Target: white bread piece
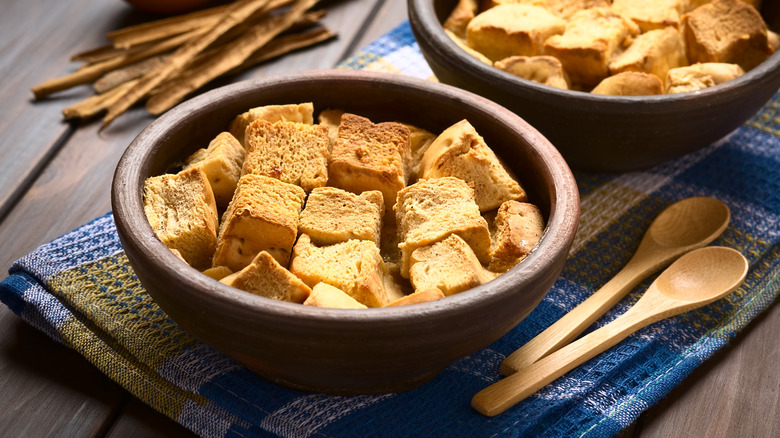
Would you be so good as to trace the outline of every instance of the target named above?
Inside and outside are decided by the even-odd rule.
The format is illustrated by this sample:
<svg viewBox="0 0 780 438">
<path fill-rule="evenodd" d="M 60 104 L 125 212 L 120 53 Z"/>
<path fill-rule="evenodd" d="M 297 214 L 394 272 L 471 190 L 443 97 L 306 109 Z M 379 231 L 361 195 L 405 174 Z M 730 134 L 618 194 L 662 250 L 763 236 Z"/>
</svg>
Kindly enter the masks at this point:
<svg viewBox="0 0 780 438">
<path fill-rule="evenodd" d="M 609 7 L 612 0 L 483 0 L 483 9 L 487 9 L 502 4 L 523 4 L 541 6 L 556 15 L 567 20 L 575 13 L 581 10 L 599 7 Z"/>
<path fill-rule="evenodd" d="M 308 124 L 313 124 L 313 105 L 310 101 L 306 103 L 282 105 L 269 105 L 253 108 L 237 116 L 231 123 L 229 130 L 239 141 L 243 145 L 245 145 L 245 133 L 248 126 L 253 122 L 257 120 L 264 120 L 272 123 L 280 121 L 285 121 Z"/>
<path fill-rule="evenodd" d="M 276 179 L 259 175 L 249 174 L 240 177 L 234 197 L 224 214 L 220 227 L 217 247 L 213 261 L 213 266 L 226 266 L 235 272 L 248 265 L 260 251 L 267 251 L 283 266 L 287 266 L 291 250 L 297 236 L 298 218 L 306 195 L 300 187 L 282 182 Z"/>
<path fill-rule="evenodd" d="M 401 251 L 401 276 L 408 279 L 411 255 L 415 249 L 441 241 L 452 234 L 456 234 L 466 241 L 480 260 L 485 263 L 489 260 L 490 236 L 487 223 L 480 213 L 474 198 L 474 191 L 465 181 L 454 177 L 424 179 L 400 191 L 395 208 L 398 227 L 398 246 Z"/>
<path fill-rule="evenodd" d="M 386 307 L 390 307 L 408 305 L 434 301 L 445 297 L 444 293 L 437 289 L 428 289 L 416 291 L 410 294 L 397 299 L 386 305 Z"/>
<path fill-rule="evenodd" d="M 612 75 L 622 72 L 633 71 L 653 74 L 664 81 L 669 69 L 688 65 L 682 35 L 674 27 L 667 27 L 663 29 L 652 30 L 638 36 L 628 48 L 612 60 L 609 65 L 609 71 Z"/>
<path fill-rule="evenodd" d="M 218 217 L 214 195 L 205 172 L 198 167 L 173 174 L 166 174 L 145 179 L 143 197 L 145 214 L 157 237 L 169 248 L 176 251 L 191 266 L 200 270 L 210 267 L 217 240 Z"/>
<path fill-rule="evenodd" d="M 231 200 L 241 173 L 245 152 L 244 148 L 233 135 L 228 132 L 221 132 L 209 144 L 207 148 L 201 148 L 185 160 L 184 170 L 197 167 L 202 169 L 206 174 L 215 197 L 216 203 L 219 208 L 225 208 Z"/>
<path fill-rule="evenodd" d="M 464 119 L 443 131 L 433 142 L 422 157 L 420 168 L 420 177 L 424 179 L 445 177 L 449 176 L 461 179 L 472 185 L 476 202 L 481 212 L 496 208 L 508 200 L 527 200 L 527 194 L 469 122 Z"/>
<path fill-rule="evenodd" d="M 455 294 L 480 285 L 495 278 L 495 275 L 487 271 L 466 242 L 457 235 L 453 234 L 445 239 L 427 246 L 417 248 L 412 252 L 410 260 L 410 280 L 416 291 L 437 289 L 447 296 Z"/>
<path fill-rule="evenodd" d="M 596 85 L 608 75 L 608 66 L 612 59 L 630 45 L 633 38 L 639 34 L 639 28 L 633 21 L 619 14 L 608 8 L 594 8 L 577 12 L 569 19 L 564 34 L 551 36 L 544 44 L 546 55 L 554 56 L 560 60 L 572 83 L 588 86 Z"/>
<path fill-rule="evenodd" d="M 346 112 L 342 117 L 339 128 L 338 137 L 331 154 L 329 165 L 329 185 L 355 193 L 360 193 L 371 190 L 379 190 L 383 195 L 386 211 L 391 209 L 396 200 L 396 193 L 406 185 L 407 178 L 404 169 L 405 157 L 409 150 L 410 135 L 409 130 L 404 124 L 394 122 L 372 123 L 369 119 Z"/>
<path fill-rule="evenodd" d="M 629 18 L 635 22 L 643 33 L 656 29 L 662 29 L 666 27 L 679 28 L 681 15 L 683 14 L 688 0 L 612 0 L 612 7 L 613 10 Z"/>
<path fill-rule="evenodd" d="M 468 24 L 466 32 L 466 42 L 472 48 L 481 53 L 494 62 L 512 56 L 532 56 L 544 54 L 543 42 L 553 35 L 564 33 L 566 26 L 566 21 L 540 6 L 520 4 L 503 4 L 487 10 L 479 14 Z"/>
<path fill-rule="evenodd" d="M 738 64 L 743 70 L 748 71 L 768 58 L 774 52 L 768 41 L 768 29 L 760 14 L 752 7 L 739 0 L 714 0 L 682 16 L 683 34 L 688 59 L 691 64 L 713 62 Z"/>
<path fill-rule="evenodd" d="M 468 24 L 476 15 L 478 10 L 478 0 L 459 0 L 455 7 L 448 16 L 443 25 L 443 28 L 448 31 L 461 38 L 465 37 L 466 28 Z"/>
<path fill-rule="evenodd" d="M 322 187 L 313 189 L 299 218 L 299 232 L 307 234 L 316 245 L 329 245 L 353 239 L 370 240 L 379 246 L 382 224 L 382 220 L 385 210 L 382 193 L 378 191 L 367 191 L 358 195 L 333 187 Z"/>
<path fill-rule="evenodd" d="M 321 282 L 329 284 L 343 291 L 361 303 L 369 307 L 381 307 L 387 304 L 389 300 L 384 288 L 384 277 L 387 271 L 377 246 L 372 241 L 358 240 L 350 240 L 346 242 L 321 247 L 314 245 L 308 235 L 302 233 L 293 249 L 290 271 L 308 285 L 312 287 Z"/>
<path fill-rule="evenodd" d="M 313 188 L 326 186 L 328 179 L 328 171 L 327 167 L 329 152 L 328 128 L 321 125 L 310 125 L 284 121 L 272 123 L 262 120 L 258 120 L 249 125 L 246 131 L 246 155 L 241 174 L 256 174 L 276 178 L 283 182 L 301 186 L 308 194 Z"/>
<path fill-rule="evenodd" d="M 326 283 L 321 283 L 316 284 L 312 289 L 312 291 L 308 298 L 303 303 L 303 305 L 332 308 L 355 309 L 364 309 L 368 308 L 341 290 Z"/>
<path fill-rule="evenodd" d="M 544 232 L 544 219 L 538 207 L 534 204 L 509 201 L 499 208 L 494 221 L 495 232 L 491 249 L 491 260 L 488 268 L 494 272 L 505 272 L 527 256 L 537 245 Z"/>
<path fill-rule="evenodd" d="M 535 56 L 531 57 L 521 56 L 514 56 L 495 62 L 494 67 L 518 77 L 546 85 L 561 89 L 569 89 L 568 78 L 562 64 L 557 58 L 550 56 Z"/>
<path fill-rule="evenodd" d="M 296 303 L 304 303 L 311 293 L 311 289 L 299 279 L 282 266 L 267 251 L 260 251 L 250 264 L 239 271 L 218 280 L 224 284 L 261 296 L 281 301 L 286 301 Z"/>
<path fill-rule="evenodd" d="M 717 85 L 721 83 L 729 81 L 743 75 L 745 72 L 738 64 L 716 63 L 698 63 L 690 66 L 681 67 L 669 70 L 666 80 L 666 93 L 671 94 L 694 91 Z"/>
<path fill-rule="evenodd" d="M 664 85 L 661 79 L 653 74 L 641 72 L 629 71 L 624 71 L 608 77 L 603 80 L 591 91 L 593 94 L 631 96 L 652 95 L 657 95 L 664 94 Z"/>
</svg>

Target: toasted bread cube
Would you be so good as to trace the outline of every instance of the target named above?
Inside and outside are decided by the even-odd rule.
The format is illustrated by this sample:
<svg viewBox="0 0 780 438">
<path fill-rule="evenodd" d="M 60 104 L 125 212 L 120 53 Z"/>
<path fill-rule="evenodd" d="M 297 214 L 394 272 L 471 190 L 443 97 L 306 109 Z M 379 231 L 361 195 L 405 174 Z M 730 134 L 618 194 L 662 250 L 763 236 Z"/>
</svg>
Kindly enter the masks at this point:
<svg viewBox="0 0 780 438">
<path fill-rule="evenodd" d="M 646 32 L 656 29 L 662 29 L 669 26 L 675 29 L 679 28 L 680 22 L 680 17 L 684 11 L 687 0 L 613 0 L 612 7 L 613 10 L 633 20 L 639 27 L 642 32 Z"/>
<path fill-rule="evenodd" d="M 200 167 L 175 173 L 151 177 L 145 180 L 143 198 L 145 214 L 157 237 L 169 248 L 178 251 L 181 257 L 191 266 L 200 270 L 210 267 L 217 240 L 218 217 L 214 195 L 205 172 Z"/>
<path fill-rule="evenodd" d="M 357 309 L 363 309 L 368 308 L 341 290 L 326 283 L 317 283 L 312 289 L 312 291 L 308 298 L 304 301 L 303 305 L 332 308 Z"/>
<path fill-rule="evenodd" d="M 231 123 L 229 130 L 239 141 L 243 145 L 245 145 L 245 133 L 248 126 L 253 122 L 257 120 L 264 120 L 272 123 L 280 121 L 286 121 L 307 124 L 313 124 L 313 103 L 309 103 L 282 105 L 270 105 L 253 108 L 237 116 Z"/>
<path fill-rule="evenodd" d="M 483 0 L 483 9 L 487 9 L 502 4 L 521 4 L 534 5 L 543 7 L 554 14 L 560 17 L 568 20 L 573 14 L 581 10 L 599 7 L 609 7 L 612 0 Z"/>
<path fill-rule="evenodd" d="M 447 34 L 453 42 L 454 42 L 462 49 L 470 55 L 474 57 L 480 61 L 488 65 L 493 65 L 493 61 L 487 57 L 485 55 L 470 47 L 466 41 L 462 38 L 456 35 L 450 31 L 445 29 L 445 34 Z"/>
<path fill-rule="evenodd" d="M 220 280 L 234 273 L 231 269 L 225 266 L 214 266 L 201 272 L 209 277 L 219 281 Z"/>
<path fill-rule="evenodd" d="M 767 33 L 768 43 L 770 47 L 771 47 L 773 51 L 780 49 L 780 34 L 777 33 L 770 30 L 769 29 Z"/>
<path fill-rule="evenodd" d="M 609 70 L 612 75 L 622 72 L 631 71 L 649 73 L 654 75 L 664 81 L 669 69 L 688 65 L 684 44 L 681 34 L 671 26 L 667 28 L 649 31 L 638 36 L 624 52 L 614 58 L 609 65 Z"/>
<path fill-rule="evenodd" d="M 545 43 L 545 54 L 553 56 L 559 59 L 572 82 L 589 86 L 595 85 L 608 76 L 608 65 L 615 55 L 620 52 L 631 43 L 632 38 L 639 34 L 639 29 L 634 22 L 607 8 L 594 8 L 577 12 L 571 17 L 563 34 L 550 37 Z"/>
<path fill-rule="evenodd" d="M 197 167 L 202 169 L 206 174 L 214 194 L 217 206 L 221 208 L 226 207 L 231 200 L 241 173 L 245 152 L 244 148 L 230 132 L 222 132 L 213 139 L 206 148 L 199 149 L 185 160 L 184 170 Z"/>
<path fill-rule="evenodd" d="M 739 0 L 715 0 L 684 15 L 682 19 L 683 25 L 683 33 L 688 59 L 691 64 L 713 62 L 738 64 L 743 70 L 748 71 L 768 58 L 773 52 L 768 41 L 767 28 L 760 14 L 752 7 Z"/>
<path fill-rule="evenodd" d="M 366 118 L 347 113 L 342 116 L 337 139 L 332 152 L 329 165 L 330 185 L 355 193 L 360 193 L 371 190 L 378 190 L 383 194 L 385 209 L 389 210 L 395 202 L 397 191 L 405 187 L 407 179 L 404 170 L 405 157 L 409 149 L 410 136 L 409 129 L 401 123 L 389 122 L 375 124 Z"/>
<path fill-rule="evenodd" d="M 544 219 L 538 207 L 532 204 L 510 201 L 505 203 L 499 208 L 494 221 L 496 231 L 495 232 L 493 244 L 491 249 L 489 269 L 495 272 L 505 272 L 527 256 L 536 246 L 544 233 Z"/>
<path fill-rule="evenodd" d="M 311 293 L 311 288 L 278 263 L 275 258 L 265 251 L 260 251 L 249 265 L 237 272 L 223 278 L 219 281 L 229 286 L 272 299 L 297 303 L 304 303 Z"/>
<path fill-rule="evenodd" d="M 379 246 L 382 224 L 382 218 L 385 211 L 383 198 L 380 191 L 370 191 L 364 192 L 359 195 L 333 187 L 323 187 L 314 189 L 309 196 L 299 219 L 299 231 L 308 235 L 316 245 L 329 245 L 353 239 L 372 241 Z"/>
<path fill-rule="evenodd" d="M 521 56 L 513 56 L 494 63 L 495 67 L 518 77 L 561 89 L 569 89 L 567 76 L 560 61 L 552 56 L 535 56 L 531 57 Z"/>
<path fill-rule="evenodd" d="M 395 300 L 386 305 L 386 307 L 390 307 L 408 305 L 434 301 L 445 297 L 444 293 L 437 289 L 427 289 L 425 290 L 419 290 Z"/>
<path fill-rule="evenodd" d="M 475 50 L 483 54 L 494 62 L 512 56 L 527 56 L 542 55 L 544 51 L 543 44 L 550 36 L 563 33 L 566 26 L 565 20 L 553 14 L 544 8 L 539 6 L 520 4 L 507 4 L 497 6 L 481 13 L 471 20 L 466 31 L 466 40 L 468 45 Z"/>
<path fill-rule="evenodd" d="M 700 63 L 692 65 L 669 70 L 666 81 L 666 93 L 671 94 L 694 91 L 717 85 L 724 82 L 737 78 L 745 73 L 739 65 L 722 63 Z"/>
<path fill-rule="evenodd" d="M 526 192 L 507 170 L 471 124 L 465 119 L 444 130 L 434 141 L 423 156 L 420 167 L 421 178 L 437 178 L 449 176 L 461 179 L 472 185 L 474 190 L 475 201 L 482 212 L 496 208 L 508 200 L 527 200 Z"/>
<path fill-rule="evenodd" d="M 328 128 L 321 125 L 309 125 L 285 121 L 272 123 L 260 120 L 251 123 L 246 132 L 246 156 L 241 174 L 256 174 L 276 178 L 283 182 L 301 186 L 308 194 L 313 188 L 326 186 L 328 179 L 327 165 L 329 154 Z"/>
<path fill-rule="evenodd" d="M 308 285 L 312 287 L 318 283 L 323 282 L 342 290 L 359 302 L 369 307 L 381 307 L 387 304 L 389 300 L 384 289 L 384 277 L 387 271 L 377 246 L 372 241 L 354 240 L 321 247 L 314 245 L 308 235 L 302 233 L 293 249 L 293 253 L 290 270 Z"/>
<path fill-rule="evenodd" d="M 480 260 L 486 263 L 489 259 L 490 237 L 487 223 L 480 213 L 474 198 L 474 191 L 465 181 L 454 177 L 424 179 L 400 191 L 395 208 L 398 227 L 398 246 L 401 251 L 401 275 L 405 278 L 409 278 L 409 273 L 411 254 L 415 249 L 441 241 L 452 234 L 456 234 L 466 241 Z"/>
<path fill-rule="evenodd" d="M 328 135 L 329 141 L 328 152 L 331 152 L 338 136 L 338 132 L 341 118 L 344 113 L 344 110 L 332 109 L 325 109 L 318 116 L 318 124 L 328 127 Z"/>
<path fill-rule="evenodd" d="M 697 8 L 701 6 L 712 2 L 714 0 L 687 0 L 687 4 L 684 9 L 684 12 L 688 12 Z M 751 6 L 760 11 L 761 7 L 761 0 L 741 0 L 746 4 Z"/>
<path fill-rule="evenodd" d="M 465 37 L 466 28 L 468 24 L 475 16 L 478 10 L 478 0 L 459 0 L 457 4 L 443 24 L 443 28 L 448 31 L 461 38 Z"/>
<path fill-rule="evenodd" d="M 247 174 L 240 177 L 234 197 L 223 216 L 220 227 L 217 247 L 213 262 L 215 266 L 226 266 L 235 272 L 248 265 L 260 251 L 267 251 L 283 266 L 287 266 L 291 250 L 297 236 L 298 218 L 306 195 L 300 187 L 261 175 Z"/>
<path fill-rule="evenodd" d="M 427 246 L 419 247 L 412 252 L 410 260 L 410 280 L 416 291 L 437 289 L 447 296 L 452 295 L 477 286 L 493 279 L 495 276 L 486 271 L 468 244 L 457 235 L 453 234 L 445 239 Z"/>
<path fill-rule="evenodd" d="M 591 92 L 594 94 L 609 95 L 631 96 L 652 95 L 659 95 L 664 93 L 664 85 L 661 79 L 653 74 L 641 72 L 627 71 L 606 78 L 599 83 Z"/>
</svg>

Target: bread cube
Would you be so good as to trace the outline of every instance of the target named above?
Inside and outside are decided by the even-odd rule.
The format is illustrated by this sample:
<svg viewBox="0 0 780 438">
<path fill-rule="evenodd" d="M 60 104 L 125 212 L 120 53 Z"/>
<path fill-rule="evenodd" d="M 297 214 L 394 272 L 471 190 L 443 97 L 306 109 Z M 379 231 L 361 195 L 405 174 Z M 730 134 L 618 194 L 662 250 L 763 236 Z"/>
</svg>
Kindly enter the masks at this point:
<svg viewBox="0 0 780 438">
<path fill-rule="evenodd" d="M 685 7 L 683 12 L 688 12 L 697 8 L 701 6 L 712 2 L 712 0 L 687 0 L 687 4 Z M 744 3 L 749 5 L 760 11 L 761 7 L 761 0 L 742 0 Z"/>
<path fill-rule="evenodd" d="M 472 185 L 476 203 L 482 212 L 496 208 L 507 200 L 526 200 L 527 196 L 524 190 L 503 165 L 470 123 L 465 119 L 448 128 L 436 138 L 423 156 L 420 166 L 420 178 L 456 177 Z"/>
<path fill-rule="evenodd" d="M 249 265 L 237 272 L 223 278 L 219 281 L 229 286 L 272 299 L 297 303 L 304 303 L 311 293 L 311 289 L 298 278 L 278 263 L 275 258 L 265 251 L 260 251 Z"/>
<path fill-rule="evenodd" d="M 232 270 L 225 266 L 214 266 L 201 272 L 209 277 L 219 281 L 229 275 L 233 274 Z"/>
<path fill-rule="evenodd" d="M 493 61 L 478 51 L 471 48 L 465 40 L 445 28 L 445 34 L 447 34 L 453 42 L 454 42 L 462 49 L 470 55 L 474 57 L 480 61 L 488 65 L 493 65 Z"/>
<path fill-rule="evenodd" d="M 217 241 L 218 215 L 214 195 L 205 172 L 198 167 L 173 174 L 168 174 L 152 177 L 145 180 L 143 198 L 145 214 L 156 236 L 169 248 L 176 250 L 187 263 L 198 270 L 209 268 Z"/>
<path fill-rule="evenodd" d="M 238 271 L 249 264 L 260 251 L 267 251 L 283 266 L 287 266 L 291 250 L 297 236 L 298 218 L 306 195 L 300 187 L 261 175 L 247 174 L 240 177 L 234 197 L 223 216 L 216 250 L 213 261 L 214 266 L 228 266 L 233 272 Z"/>
<path fill-rule="evenodd" d="M 563 33 L 566 26 L 565 20 L 551 13 L 543 7 L 523 4 L 502 4 L 481 13 L 471 20 L 467 27 L 466 34 L 467 45 L 483 54 L 494 62 L 512 56 L 531 56 L 544 54 L 543 44 L 550 36 Z"/>
<path fill-rule="evenodd" d="M 384 289 L 384 277 L 387 271 L 378 248 L 373 242 L 364 240 L 353 240 L 326 246 L 315 246 L 307 234 L 302 234 L 294 246 L 290 270 L 304 282 L 311 287 L 322 281 L 343 291 L 359 302 L 369 307 L 381 307 L 390 302 Z"/>
<path fill-rule="evenodd" d="M 748 71 L 768 58 L 773 51 L 768 42 L 767 28 L 760 14 L 752 7 L 739 0 L 715 0 L 682 16 L 684 39 L 689 63 L 704 63 L 713 62 L 738 64 L 743 70 Z"/>
<path fill-rule="evenodd" d="M 341 118 L 344 113 L 344 110 L 332 109 L 327 109 L 320 112 L 318 116 L 318 124 L 328 127 L 328 135 L 329 141 L 328 152 L 331 152 L 338 136 L 338 132 Z"/>
<path fill-rule="evenodd" d="M 407 184 L 416 182 L 419 174 L 420 164 L 425 153 L 436 138 L 436 135 L 424 129 L 412 125 L 406 124 L 410 134 L 410 143 L 409 152 L 405 161 L 405 172 L 408 177 Z"/>
<path fill-rule="evenodd" d="M 744 70 L 740 66 L 735 64 L 717 63 L 700 63 L 689 66 L 677 68 L 669 70 L 666 81 L 666 94 L 672 94 L 699 90 L 732 80 L 744 74 Z"/>
<path fill-rule="evenodd" d="M 401 123 L 389 122 L 375 124 L 366 118 L 347 113 L 342 116 L 337 139 L 332 152 L 328 169 L 330 177 L 329 185 L 356 193 L 372 190 L 379 190 L 383 195 L 386 211 L 392 208 L 396 198 L 396 193 L 406 185 L 407 178 L 404 169 L 405 157 L 409 149 L 410 136 L 409 129 Z"/>
<path fill-rule="evenodd" d="M 329 152 L 328 128 L 321 125 L 310 125 L 284 121 L 271 123 L 260 119 L 250 124 L 246 131 L 246 156 L 241 174 L 256 174 L 276 178 L 283 182 L 301 186 L 308 194 L 313 188 L 326 186 L 328 179 L 328 171 L 327 167 Z"/>
<path fill-rule="evenodd" d="M 612 75 L 622 72 L 631 71 L 649 73 L 654 75 L 664 81 L 669 69 L 688 65 L 684 44 L 681 34 L 671 26 L 667 28 L 649 31 L 638 36 L 624 52 L 615 57 L 609 65 L 609 71 Z"/>
<path fill-rule="evenodd" d="M 313 124 L 313 103 L 309 103 L 281 105 L 270 105 L 253 108 L 237 116 L 231 123 L 229 130 L 239 141 L 243 145 L 245 145 L 245 136 L 246 128 L 253 122 L 257 120 L 264 120 L 270 122 L 285 121 L 308 124 Z"/>
<path fill-rule="evenodd" d="M 468 24 L 475 16 L 478 10 L 478 0 L 459 0 L 455 7 L 451 12 L 443 24 L 443 28 L 448 31 L 461 38 L 465 37 L 466 28 Z"/>
<path fill-rule="evenodd" d="M 397 299 L 388 304 L 386 307 L 391 307 L 398 306 L 415 304 L 434 301 L 446 297 L 439 289 L 427 289 L 425 290 L 420 290 Z"/>
<path fill-rule="evenodd" d="M 418 248 L 443 240 L 452 234 L 456 234 L 466 241 L 480 260 L 485 263 L 489 260 L 490 236 L 487 223 L 480 213 L 474 198 L 474 191 L 465 181 L 454 177 L 424 179 L 400 191 L 395 208 L 398 227 L 398 246 L 401 251 L 401 275 L 405 278 L 409 278 L 410 261 L 412 252 Z"/>
<path fill-rule="evenodd" d="M 609 95 L 631 96 L 652 95 L 659 95 L 664 93 L 664 85 L 661 79 L 653 74 L 641 72 L 627 71 L 606 78 L 599 83 L 591 92 L 594 94 Z"/>
<path fill-rule="evenodd" d="M 410 260 L 410 280 L 416 291 L 435 289 L 439 290 L 446 296 L 452 295 L 482 284 L 493 279 L 495 276 L 486 271 L 468 244 L 456 234 L 451 234 L 450 236 L 440 241 L 427 246 L 419 247 L 412 252 Z"/>
<path fill-rule="evenodd" d="M 495 67 L 518 77 L 561 89 L 569 89 L 567 76 L 560 61 L 552 56 L 535 56 L 531 57 L 521 56 L 513 56 L 494 63 Z"/>
<path fill-rule="evenodd" d="M 341 290 L 326 283 L 318 283 L 313 287 L 310 295 L 303 303 L 304 305 L 321 307 L 334 308 L 357 309 L 363 309 L 368 308 Z"/>
<path fill-rule="evenodd" d="M 379 246 L 382 224 L 382 220 L 385 210 L 382 194 L 378 191 L 370 191 L 364 192 L 359 195 L 333 187 L 324 187 L 314 189 L 309 196 L 299 219 L 299 231 L 308 235 L 316 245 L 329 245 L 353 239 L 372 241 Z"/>
<path fill-rule="evenodd" d="M 635 22 L 643 33 L 656 29 L 661 29 L 670 26 L 676 29 L 680 26 L 680 17 L 684 11 L 687 0 L 613 0 L 612 7 L 613 10 L 629 18 Z"/>
<path fill-rule="evenodd" d="M 222 132 L 213 139 L 205 149 L 201 148 L 185 160 L 184 171 L 197 167 L 202 169 L 206 174 L 212 189 L 218 208 L 225 208 L 231 200 L 241 173 L 245 152 L 244 148 L 233 135 L 228 132 Z"/>
<path fill-rule="evenodd" d="M 615 55 L 620 52 L 631 43 L 632 38 L 639 34 L 639 29 L 634 22 L 607 8 L 593 8 L 575 13 L 568 22 L 565 32 L 561 35 L 554 35 L 545 42 L 545 54 L 553 56 L 559 59 L 572 82 L 588 86 L 594 86 L 608 76 L 608 65 Z"/>
<path fill-rule="evenodd" d="M 598 7 L 609 7 L 612 0 L 483 0 L 484 10 L 502 4 L 523 4 L 534 5 L 543 7 L 554 14 L 560 17 L 568 20 L 573 14 L 581 10 Z"/>
<path fill-rule="evenodd" d="M 505 272 L 524 258 L 536 247 L 544 232 L 544 219 L 538 207 L 532 204 L 510 201 L 505 203 L 499 208 L 494 222 L 496 231 L 493 237 L 493 244 L 491 248 L 489 269 L 494 272 Z"/>
</svg>

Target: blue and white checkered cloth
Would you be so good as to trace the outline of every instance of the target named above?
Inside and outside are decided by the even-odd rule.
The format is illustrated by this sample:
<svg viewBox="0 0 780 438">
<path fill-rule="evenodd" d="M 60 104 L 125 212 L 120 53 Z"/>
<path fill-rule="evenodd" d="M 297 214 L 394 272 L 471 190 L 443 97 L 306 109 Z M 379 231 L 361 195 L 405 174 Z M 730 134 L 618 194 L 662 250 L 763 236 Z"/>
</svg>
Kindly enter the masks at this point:
<svg viewBox="0 0 780 438">
<path fill-rule="evenodd" d="M 404 393 L 347 397 L 298 392 L 265 381 L 191 337 L 158 308 L 138 282 L 120 246 L 111 213 L 105 215 L 41 247 L 16 262 L 0 286 L 0 299 L 21 318 L 83 355 L 98 368 L 149 405 L 202 436 L 362 437 L 613 436 L 632 422 L 745 327 L 777 297 L 780 252 L 780 136 L 777 95 L 758 114 L 725 139 L 692 154 L 645 171 L 619 174 L 576 174 L 582 202 L 581 225 L 563 273 L 545 299 L 519 326 L 487 348 L 457 361 L 423 386 Z M 731 224 L 715 244 L 736 248 L 750 260 L 750 271 L 744 284 L 733 294 L 702 309 L 653 324 L 572 371 L 498 417 L 486 418 L 469 407 L 472 395 L 500 378 L 499 365 L 505 357 L 602 286 L 626 263 L 650 223 L 668 204 L 692 196 L 712 196 L 728 204 L 732 214 Z M 431 76 L 406 22 L 344 63 L 343 68 L 365 68 L 423 77 Z M 593 326 L 602 325 L 627 309 L 652 281 L 651 277 Z"/>
</svg>

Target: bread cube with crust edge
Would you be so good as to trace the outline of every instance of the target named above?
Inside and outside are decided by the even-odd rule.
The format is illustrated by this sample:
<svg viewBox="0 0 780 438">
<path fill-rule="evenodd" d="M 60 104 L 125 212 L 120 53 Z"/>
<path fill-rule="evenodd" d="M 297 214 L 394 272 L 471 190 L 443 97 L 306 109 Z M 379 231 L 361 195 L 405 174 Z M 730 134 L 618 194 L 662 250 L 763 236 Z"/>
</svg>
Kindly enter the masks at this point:
<svg viewBox="0 0 780 438">
<path fill-rule="evenodd" d="M 237 272 L 218 280 L 224 284 L 261 296 L 281 301 L 287 301 L 301 304 L 311 295 L 311 289 L 307 285 L 281 265 L 267 251 L 260 251 L 249 265 Z"/>
</svg>

